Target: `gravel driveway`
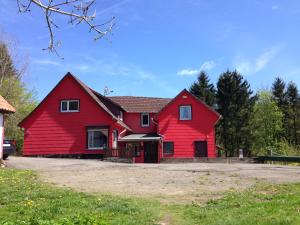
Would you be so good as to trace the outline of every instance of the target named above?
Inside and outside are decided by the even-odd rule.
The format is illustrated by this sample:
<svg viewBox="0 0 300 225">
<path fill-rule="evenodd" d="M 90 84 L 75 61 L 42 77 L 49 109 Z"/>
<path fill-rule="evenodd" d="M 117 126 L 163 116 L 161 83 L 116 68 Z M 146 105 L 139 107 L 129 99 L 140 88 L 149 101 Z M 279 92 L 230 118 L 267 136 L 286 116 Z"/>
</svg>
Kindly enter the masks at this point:
<svg viewBox="0 0 300 225">
<path fill-rule="evenodd" d="M 15 157 L 11 157 L 6 162 L 9 167 L 34 170 L 38 172 L 40 179 L 46 182 L 60 186 L 67 186 L 79 191 L 91 193 L 109 193 L 133 196 L 151 197 L 159 199 L 163 202 L 182 202 L 184 203 L 193 201 L 202 202 L 212 198 L 219 198 L 225 191 L 232 190 L 242 190 L 258 182 L 286 183 L 287 182 L 300 182 L 300 167 L 292 166 L 284 166 L 260 164 L 232 163 L 189 163 L 167 164 L 129 164 L 115 163 L 96 160 L 43 158 Z"/>
</svg>

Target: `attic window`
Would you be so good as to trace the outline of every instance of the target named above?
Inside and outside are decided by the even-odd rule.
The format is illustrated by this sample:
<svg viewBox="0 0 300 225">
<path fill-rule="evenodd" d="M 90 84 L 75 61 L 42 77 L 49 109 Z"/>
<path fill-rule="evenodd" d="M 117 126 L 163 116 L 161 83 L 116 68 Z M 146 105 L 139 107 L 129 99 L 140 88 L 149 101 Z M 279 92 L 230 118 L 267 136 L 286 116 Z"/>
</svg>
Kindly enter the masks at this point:
<svg viewBox="0 0 300 225">
<path fill-rule="evenodd" d="M 62 100 L 60 106 L 60 111 L 63 112 L 79 112 L 79 100 Z"/>
<path fill-rule="evenodd" d="M 183 120 L 191 120 L 192 118 L 192 113 L 191 106 L 189 105 L 183 105 L 185 106 L 180 106 L 179 109 L 179 115 L 180 113 L 179 117 L 181 117 L 178 119 Z"/>
<path fill-rule="evenodd" d="M 144 127 L 149 127 L 149 113 L 141 113 L 141 126 Z"/>
</svg>

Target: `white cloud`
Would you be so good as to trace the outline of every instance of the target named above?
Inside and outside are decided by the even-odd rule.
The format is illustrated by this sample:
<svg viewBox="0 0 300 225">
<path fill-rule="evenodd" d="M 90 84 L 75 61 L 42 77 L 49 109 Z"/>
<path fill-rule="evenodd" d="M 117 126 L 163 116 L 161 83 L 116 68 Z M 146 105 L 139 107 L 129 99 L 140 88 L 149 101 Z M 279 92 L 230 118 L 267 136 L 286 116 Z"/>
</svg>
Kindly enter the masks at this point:
<svg viewBox="0 0 300 225">
<path fill-rule="evenodd" d="M 200 72 L 202 70 L 209 70 L 213 69 L 216 65 L 216 63 L 214 61 L 210 60 L 211 61 L 207 61 L 202 64 L 200 68 Z"/>
<path fill-rule="evenodd" d="M 48 66 L 46 65 L 61 66 L 61 63 L 57 61 L 46 59 L 35 59 L 31 62 L 34 64 L 44 66 L 42 65 Z"/>
<path fill-rule="evenodd" d="M 177 72 L 177 75 L 182 76 L 193 76 L 199 73 L 201 72 L 199 71 L 205 70 L 209 70 L 213 69 L 216 65 L 216 63 L 214 61 L 210 60 L 211 61 L 206 61 L 201 65 L 199 69 L 183 69 Z"/>
<path fill-rule="evenodd" d="M 255 58 L 251 60 L 239 57 L 238 56 L 234 63 L 234 66 L 236 69 L 238 71 L 245 74 L 254 74 L 262 70 L 271 63 L 272 60 L 277 56 L 280 51 L 282 47 L 282 46 L 277 45 L 263 52 Z"/>
<path fill-rule="evenodd" d="M 183 69 L 179 71 L 178 70 L 177 75 L 182 76 L 192 76 L 197 74 L 198 72 L 199 74 L 199 70 L 189 69 Z"/>
</svg>

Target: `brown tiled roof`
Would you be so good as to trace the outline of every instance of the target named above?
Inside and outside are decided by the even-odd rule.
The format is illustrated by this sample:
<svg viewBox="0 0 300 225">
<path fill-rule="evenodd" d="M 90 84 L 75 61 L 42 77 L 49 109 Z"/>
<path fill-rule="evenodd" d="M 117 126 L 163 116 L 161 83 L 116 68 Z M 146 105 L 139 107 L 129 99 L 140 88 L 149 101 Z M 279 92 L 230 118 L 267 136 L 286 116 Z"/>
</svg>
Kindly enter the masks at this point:
<svg viewBox="0 0 300 225">
<path fill-rule="evenodd" d="M 127 112 L 136 112 L 138 113 L 143 112 L 156 113 L 160 111 L 164 106 L 168 104 L 171 100 L 170 98 L 166 98 L 146 97 L 126 96 L 112 96 L 108 98 L 115 102 L 119 105 Z"/>
<path fill-rule="evenodd" d="M 14 106 L 13 108 L 0 94 L 0 112 L 13 113 L 15 112 Z"/>
</svg>

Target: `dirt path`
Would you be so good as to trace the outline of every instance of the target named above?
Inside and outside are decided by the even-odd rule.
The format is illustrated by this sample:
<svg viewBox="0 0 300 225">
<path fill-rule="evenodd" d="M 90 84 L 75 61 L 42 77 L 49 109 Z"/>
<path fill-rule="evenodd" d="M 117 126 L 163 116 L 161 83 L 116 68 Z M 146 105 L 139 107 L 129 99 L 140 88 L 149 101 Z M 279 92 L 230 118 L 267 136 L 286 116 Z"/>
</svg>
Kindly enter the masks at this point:
<svg viewBox="0 0 300 225">
<path fill-rule="evenodd" d="M 275 183 L 296 182 L 300 182 L 300 167 L 256 164 L 250 164 L 202 163 L 160 164 L 126 164 L 106 162 L 95 160 L 69 159 L 34 158 L 10 157 L 7 161 L 8 166 L 21 169 L 27 169 L 38 171 L 42 180 L 59 186 L 65 186 L 70 187 L 76 190 L 91 193 L 108 193 L 158 198 L 163 202 L 170 203 L 189 202 L 193 201 L 202 202 L 212 198 L 217 198 L 221 196 L 223 192 L 230 190 L 242 190 L 256 183 L 262 181 Z"/>
</svg>

